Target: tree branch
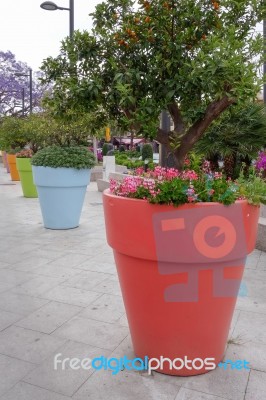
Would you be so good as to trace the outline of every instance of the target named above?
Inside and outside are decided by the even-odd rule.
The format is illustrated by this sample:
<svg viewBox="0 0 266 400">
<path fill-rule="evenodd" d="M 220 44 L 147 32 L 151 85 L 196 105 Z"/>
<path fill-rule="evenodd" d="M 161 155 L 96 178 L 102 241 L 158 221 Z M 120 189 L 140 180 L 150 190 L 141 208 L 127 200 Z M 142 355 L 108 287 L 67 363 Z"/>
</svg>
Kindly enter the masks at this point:
<svg viewBox="0 0 266 400">
<path fill-rule="evenodd" d="M 199 140 L 206 130 L 215 119 L 225 110 L 232 104 L 236 102 L 234 101 L 236 100 L 230 99 L 226 95 L 221 99 L 213 102 L 209 104 L 203 117 L 191 126 L 186 135 L 183 136 L 182 142 L 186 143 L 190 143 L 193 145 Z"/>
<path fill-rule="evenodd" d="M 169 106 L 168 104 L 168 110 L 173 120 L 174 124 L 174 130 L 181 133 L 182 132 L 184 131 L 185 127 L 180 110 L 179 110 L 178 106 L 174 100 Z"/>
</svg>

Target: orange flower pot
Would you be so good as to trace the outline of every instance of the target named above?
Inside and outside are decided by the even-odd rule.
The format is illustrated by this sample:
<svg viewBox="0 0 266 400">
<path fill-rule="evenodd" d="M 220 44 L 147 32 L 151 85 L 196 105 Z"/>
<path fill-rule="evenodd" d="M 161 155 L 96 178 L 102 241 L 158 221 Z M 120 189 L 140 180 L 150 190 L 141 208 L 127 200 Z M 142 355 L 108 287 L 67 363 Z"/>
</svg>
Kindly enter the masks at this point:
<svg viewBox="0 0 266 400">
<path fill-rule="evenodd" d="M 16 164 L 16 155 L 11 154 L 7 154 L 7 160 L 10 172 L 12 182 L 13 181 L 19 181 L 20 179 Z"/>
<path fill-rule="evenodd" d="M 109 244 L 113 249 L 120 283 L 130 329 L 135 355 L 143 359 L 164 357 L 174 363 L 176 368 L 172 368 L 167 360 L 155 370 L 159 372 L 174 375 L 186 376 L 202 374 L 216 367 L 223 357 L 227 342 L 228 335 L 247 255 L 254 249 L 256 239 L 259 214 L 259 207 L 251 206 L 245 201 L 239 201 L 230 206 L 214 203 L 187 204 L 179 207 L 167 205 L 152 205 L 143 200 L 125 198 L 111 195 L 108 189 L 103 195 L 103 200 L 107 239 Z M 212 359 L 213 368 L 208 368 L 207 359 Z M 183 360 L 191 360 L 187 364 Z"/>
</svg>

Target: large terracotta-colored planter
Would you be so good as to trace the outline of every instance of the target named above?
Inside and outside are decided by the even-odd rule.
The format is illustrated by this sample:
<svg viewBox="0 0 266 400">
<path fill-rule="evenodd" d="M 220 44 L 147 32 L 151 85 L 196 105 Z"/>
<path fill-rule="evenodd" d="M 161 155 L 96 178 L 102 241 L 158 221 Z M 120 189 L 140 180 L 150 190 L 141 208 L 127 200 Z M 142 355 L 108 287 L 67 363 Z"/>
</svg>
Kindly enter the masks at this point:
<svg viewBox="0 0 266 400">
<path fill-rule="evenodd" d="M 9 168 L 12 182 L 13 181 L 19 181 L 20 179 L 16 164 L 16 155 L 11 154 L 7 154 L 7 161 Z"/>
<path fill-rule="evenodd" d="M 24 197 L 30 198 L 34 198 L 38 197 L 38 195 L 36 187 L 33 181 L 32 167 L 31 165 L 30 158 L 23 158 L 17 157 L 16 159 L 16 163 L 20 178 L 23 193 Z"/>
<path fill-rule="evenodd" d="M 189 360 L 212 358 L 216 366 L 223 357 L 247 254 L 254 249 L 260 208 L 249 205 L 246 201 L 240 201 L 228 207 L 217 203 L 200 203 L 193 205 L 187 204 L 176 208 L 166 205 L 152 205 L 143 200 L 130 199 L 114 196 L 108 190 L 103 193 L 103 199 L 107 239 L 113 250 L 133 343 L 134 351 L 137 357 L 159 358 L 162 356 L 173 360 L 177 358 Z M 158 371 L 168 374 L 185 376 L 201 374 L 209 371 L 200 360 L 196 360 L 192 369 L 185 368 L 181 360 L 177 362 L 178 369 L 170 369 L 168 361 Z"/>
</svg>

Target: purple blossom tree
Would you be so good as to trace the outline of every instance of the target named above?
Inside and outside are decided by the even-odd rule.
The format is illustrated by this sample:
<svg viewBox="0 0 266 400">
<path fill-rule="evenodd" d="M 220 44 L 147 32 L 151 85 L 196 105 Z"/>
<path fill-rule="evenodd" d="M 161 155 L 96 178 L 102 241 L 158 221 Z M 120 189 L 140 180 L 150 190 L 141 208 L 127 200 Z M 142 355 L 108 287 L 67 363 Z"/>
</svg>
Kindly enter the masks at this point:
<svg viewBox="0 0 266 400">
<path fill-rule="evenodd" d="M 23 110 L 25 115 L 29 114 L 30 110 L 30 97 L 29 76 L 24 76 L 29 74 L 30 67 L 26 63 L 16 60 L 15 55 L 9 51 L 6 52 L 0 51 L 0 116 L 16 115 L 19 116 L 23 114 Z M 33 73 L 32 94 L 33 111 L 39 111 L 41 107 L 41 100 L 47 88 L 47 86 L 42 85 L 39 80 L 41 73 L 37 72 Z M 15 76 L 16 73 L 25 74 L 22 76 Z"/>
</svg>

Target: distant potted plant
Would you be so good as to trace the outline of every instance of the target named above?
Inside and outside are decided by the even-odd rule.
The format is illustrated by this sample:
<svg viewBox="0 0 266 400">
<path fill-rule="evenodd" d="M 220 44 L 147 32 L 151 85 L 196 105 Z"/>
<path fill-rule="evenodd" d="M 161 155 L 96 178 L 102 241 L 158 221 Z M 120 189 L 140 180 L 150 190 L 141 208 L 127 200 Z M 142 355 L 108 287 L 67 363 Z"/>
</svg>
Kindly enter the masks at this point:
<svg viewBox="0 0 266 400">
<path fill-rule="evenodd" d="M 13 181 L 19 181 L 20 179 L 16 163 L 16 156 L 17 152 L 21 149 L 16 148 L 15 149 L 11 149 L 7 150 L 7 161 L 10 173 L 11 179 Z"/>
<path fill-rule="evenodd" d="M 16 164 L 16 153 L 26 145 L 28 140 L 27 136 L 22 129 L 23 120 L 20 118 L 11 116 L 9 117 L 5 117 L 2 121 L 0 127 L 0 147 L 5 150 L 6 154 L 6 158 L 9 171 L 10 169 L 11 180 L 15 181 L 19 181 L 20 179 L 17 169 Z"/>
<path fill-rule="evenodd" d="M 54 229 L 70 229 L 78 226 L 82 207 L 86 191 L 86 188 L 90 181 L 91 169 L 95 164 L 95 158 L 92 152 L 86 147 L 74 146 L 65 147 L 51 146 L 38 151 L 31 159 L 34 183 L 36 185 L 42 213 L 45 228 Z"/>
<path fill-rule="evenodd" d="M 33 153 L 31 149 L 24 149 L 17 153 L 16 154 L 16 164 L 17 168 L 20 178 L 22 189 L 24 197 L 30 198 L 34 198 L 38 197 L 38 195 L 36 187 L 33 181 L 32 168 L 31 163 L 30 161 L 33 155 Z"/>
</svg>

